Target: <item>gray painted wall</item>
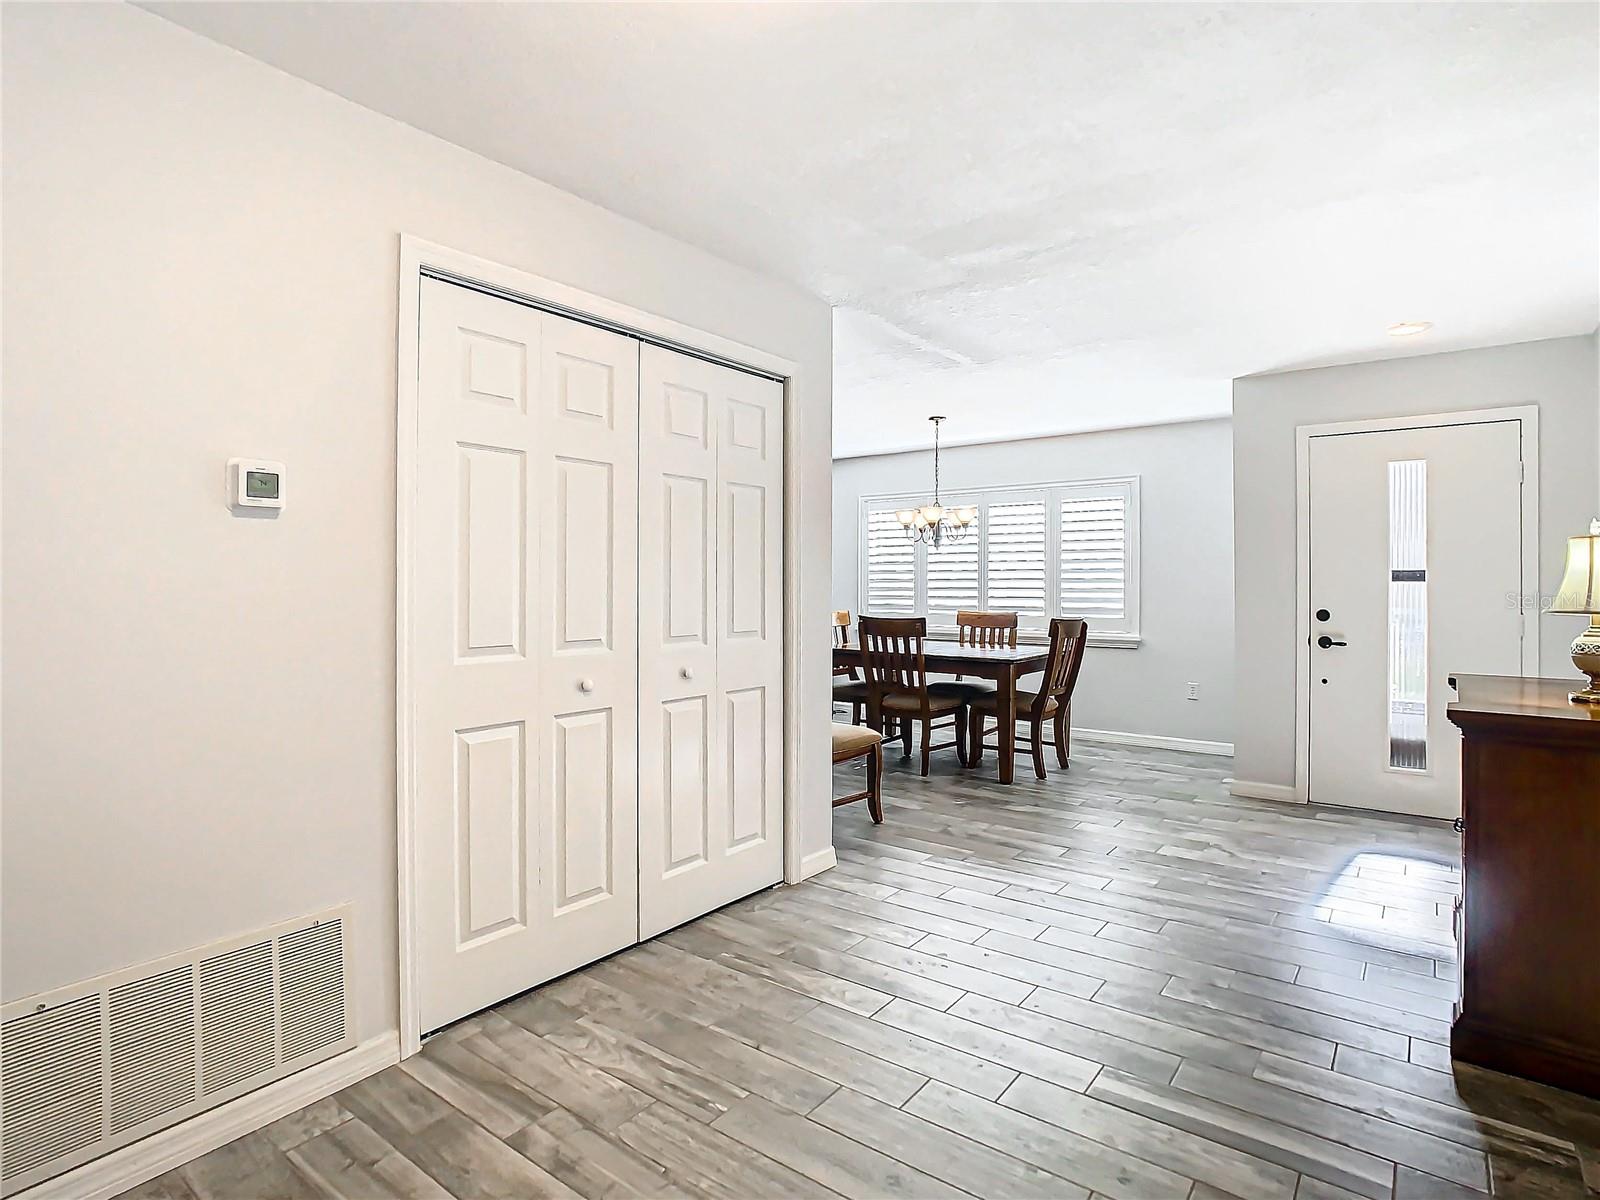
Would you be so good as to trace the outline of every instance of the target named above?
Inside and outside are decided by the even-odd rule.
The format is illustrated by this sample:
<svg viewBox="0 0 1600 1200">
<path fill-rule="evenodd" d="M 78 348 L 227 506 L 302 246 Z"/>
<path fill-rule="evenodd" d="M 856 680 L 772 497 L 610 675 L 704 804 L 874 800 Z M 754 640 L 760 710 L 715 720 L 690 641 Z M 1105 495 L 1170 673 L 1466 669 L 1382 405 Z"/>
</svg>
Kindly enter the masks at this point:
<svg viewBox="0 0 1600 1200">
<path fill-rule="evenodd" d="M 951 448 L 943 453 L 943 480 L 948 488 L 1033 484 L 1131 474 L 1141 477 L 1141 645 L 1133 649 L 1090 647 L 1074 703 L 1074 724 L 1080 727 L 1209 741 L 1231 742 L 1234 736 L 1233 583 L 1231 440 L 1228 421 L 1216 420 Z M 932 453 L 920 452 L 834 460 L 833 606 L 856 612 L 859 592 L 860 498 L 865 494 L 925 489 L 931 485 Z M 1187 681 L 1200 683 L 1199 701 L 1183 698 Z"/>
<path fill-rule="evenodd" d="M 1235 586 L 1239 692 L 1235 774 L 1241 780 L 1287 786 L 1294 783 L 1296 502 L 1295 428 L 1302 425 L 1535 404 L 1540 407 L 1540 589 L 1552 592 L 1562 572 L 1566 537 L 1585 530 L 1596 509 L 1598 420 L 1596 335 L 1236 379 L 1233 422 Z M 1567 647 L 1583 623 L 1580 617 L 1541 618 L 1541 672 L 1549 676 L 1572 676 Z"/>
<path fill-rule="evenodd" d="M 831 458 L 831 315 L 827 304 L 332 95 L 125 4 L 4 6 L 4 509 L 4 1000 L 22 996 L 349 900 L 356 908 L 353 995 L 362 1039 L 397 1027 L 395 768 L 395 386 L 398 236 L 402 231 L 551 278 L 791 358 L 802 368 L 800 434 L 785 447 L 807 497 L 824 496 Z M 803 851 L 831 845 L 827 724 L 828 527 L 809 522 L 798 547 L 807 674 L 794 685 L 802 726 Z M 278 521 L 236 520 L 223 505 L 223 467 L 229 455 L 258 455 L 286 462 L 288 505 Z"/>
</svg>

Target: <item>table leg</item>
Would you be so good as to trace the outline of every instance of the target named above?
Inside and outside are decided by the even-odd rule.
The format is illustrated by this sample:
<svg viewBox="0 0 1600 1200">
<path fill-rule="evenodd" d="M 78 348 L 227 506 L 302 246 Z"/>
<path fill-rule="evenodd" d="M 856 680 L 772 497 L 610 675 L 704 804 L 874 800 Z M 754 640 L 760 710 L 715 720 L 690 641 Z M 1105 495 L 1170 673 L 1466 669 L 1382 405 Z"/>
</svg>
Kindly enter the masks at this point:
<svg viewBox="0 0 1600 1200">
<path fill-rule="evenodd" d="M 1015 668 L 1011 667 L 1002 672 L 998 682 L 997 713 L 999 723 L 998 752 L 999 761 L 998 770 L 999 782 L 1010 785 L 1013 781 L 1015 758 L 1015 707 L 1017 674 Z"/>
</svg>

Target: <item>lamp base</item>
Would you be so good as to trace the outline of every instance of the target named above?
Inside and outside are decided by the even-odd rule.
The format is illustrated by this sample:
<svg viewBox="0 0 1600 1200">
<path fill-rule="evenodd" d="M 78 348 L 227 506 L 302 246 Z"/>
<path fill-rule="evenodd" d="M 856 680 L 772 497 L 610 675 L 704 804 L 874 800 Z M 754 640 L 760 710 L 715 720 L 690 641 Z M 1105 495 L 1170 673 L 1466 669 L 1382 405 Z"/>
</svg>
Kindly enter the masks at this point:
<svg viewBox="0 0 1600 1200">
<path fill-rule="evenodd" d="M 1585 689 L 1569 693 L 1569 699 L 1578 703 L 1600 704 L 1600 613 L 1592 617 L 1590 627 L 1578 636 L 1571 645 L 1571 657 L 1578 670 L 1589 678 L 1589 686 Z"/>
</svg>

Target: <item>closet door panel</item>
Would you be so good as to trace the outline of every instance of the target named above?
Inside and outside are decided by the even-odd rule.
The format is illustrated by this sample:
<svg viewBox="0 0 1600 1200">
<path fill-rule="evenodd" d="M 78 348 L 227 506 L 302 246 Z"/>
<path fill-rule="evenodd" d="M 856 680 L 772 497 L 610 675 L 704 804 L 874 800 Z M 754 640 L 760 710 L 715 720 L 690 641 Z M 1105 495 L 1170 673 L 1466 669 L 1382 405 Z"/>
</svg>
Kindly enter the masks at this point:
<svg viewBox="0 0 1600 1200">
<path fill-rule="evenodd" d="M 422 1029 L 430 1031 L 633 941 L 637 937 L 633 753 L 636 702 L 634 546 L 637 344 L 439 281 L 424 280 L 421 307 L 415 559 L 411 567 L 417 945 Z"/>
<path fill-rule="evenodd" d="M 541 531 L 538 571 L 541 617 L 540 757 L 542 772 L 540 916 L 561 934 L 547 951 L 559 974 L 636 941 L 637 513 L 637 342 L 580 323 L 544 314 L 538 511 Z"/>
<path fill-rule="evenodd" d="M 716 707 L 716 461 L 714 417 L 715 376 L 708 365 L 648 346 L 641 347 L 640 439 L 643 534 L 640 541 L 640 797 L 639 808 L 641 937 L 679 923 L 660 924 L 654 914 L 674 898 L 692 902 L 715 854 L 715 767 L 722 751 Z"/>
<path fill-rule="evenodd" d="M 728 880 L 749 891 L 781 878 L 782 736 L 782 387 L 779 383 L 728 370 L 720 396 L 718 476 L 720 491 L 719 564 L 719 683 L 730 750 L 725 761 L 726 778 Z"/>
<path fill-rule="evenodd" d="M 770 471 L 781 481 L 781 460 L 770 458 L 773 414 L 766 405 L 781 398 L 780 386 L 652 346 L 641 349 L 641 474 L 643 530 L 640 545 L 640 936 L 660 932 L 781 879 L 780 793 L 776 788 L 781 714 L 769 721 L 781 684 L 781 657 L 767 654 L 767 637 L 776 630 L 778 609 L 769 611 L 766 592 L 779 596 L 781 556 L 768 561 L 762 549 L 772 537 Z M 731 444 L 760 469 L 731 482 L 726 471 Z M 730 657 L 749 650 L 759 661 L 733 670 L 730 693 Z M 771 393 L 746 397 L 750 383 L 767 387 Z"/>
<path fill-rule="evenodd" d="M 533 941 L 531 902 L 539 872 L 532 840 L 534 792 L 527 734 L 537 721 L 538 666 L 526 638 L 536 619 L 530 583 L 529 459 L 538 439 L 532 404 L 538 389 L 542 331 L 539 314 L 435 281 L 423 281 L 421 307 L 413 645 L 417 942 L 423 1029 L 433 1029 L 517 989 L 504 951 Z"/>
</svg>

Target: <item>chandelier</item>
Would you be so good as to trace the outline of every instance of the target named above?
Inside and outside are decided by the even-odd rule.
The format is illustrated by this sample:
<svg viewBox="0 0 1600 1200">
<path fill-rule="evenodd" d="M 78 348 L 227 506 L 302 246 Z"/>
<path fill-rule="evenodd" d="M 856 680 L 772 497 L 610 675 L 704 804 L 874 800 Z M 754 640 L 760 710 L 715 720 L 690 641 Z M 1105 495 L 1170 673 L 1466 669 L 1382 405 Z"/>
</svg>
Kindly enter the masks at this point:
<svg viewBox="0 0 1600 1200">
<path fill-rule="evenodd" d="M 928 419 L 934 424 L 934 484 L 932 502 L 919 507 L 897 510 L 896 515 L 908 538 L 925 542 L 936 548 L 947 542 L 961 541 L 974 526 L 979 512 L 974 506 L 943 507 L 940 500 L 940 423 L 946 419 L 942 416 L 933 416 Z"/>
</svg>

